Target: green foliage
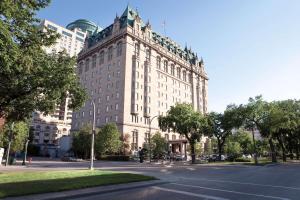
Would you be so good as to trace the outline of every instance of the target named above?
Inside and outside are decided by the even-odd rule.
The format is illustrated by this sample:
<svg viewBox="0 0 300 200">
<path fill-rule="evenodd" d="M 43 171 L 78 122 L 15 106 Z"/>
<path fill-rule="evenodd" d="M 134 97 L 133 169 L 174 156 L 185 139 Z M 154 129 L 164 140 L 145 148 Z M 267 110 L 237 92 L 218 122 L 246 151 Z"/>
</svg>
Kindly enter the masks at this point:
<svg viewBox="0 0 300 200">
<path fill-rule="evenodd" d="M 195 147 L 195 154 L 198 156 L 203 155 L 204 151 L 204 148 L 203 150 L 202 146 L 200 142 L 196 142 Z"/>
<path fill-rule="evenodd" d="M 253 154 L 253 143 L 252 134 L 249 132 L 242 129 L 239 129 L 236 133 L 232 135 L 232 141 L 235 141 L 239 143 L 242 151 L 241 152 L 241 153 L 246 154 Z"/>
<path fill-rule="evenodd" d="M 1 0 L 0 5 L 0 79 L 0 116 L 4 116 L 9 121 L 14 121 L 23 120 L 30 117 L 33 111 L 38 110 L 47 114 L 53 111 L 58 104 L 67 96 L 71 99 L 70 109 L 79 109 L 86 99 L 86 94 L 84 90 L 80 85 L 74 69 L 75 58 L 70 58 L 66 53 L 62 52 L 55 54 L 47 54 L 42 47 L 48 47 L 56 43 L 59 35 L 48 29 L 42 30 L 38 25 L 39 20 L 35 16 L 36 12 L 49 4 L 49 0 L 14 1 L 8 0 Z"/>
<path fill-rule="evenodd" d="M 29 127 L 27 122 L 20 121 L 15 123 L 13 128 L 12 135 L 11 152 L 14 152 L 23 150 L 24 144 L 28 138 L 29 131 Z M 6 124 L 2 130 L 0 130 L 0 136 L 1 140 L 0 142 L 0 146 L 7 147 L 9 142 L 11 125 L 10 123 L 6 123 Z"/>
<path fill-rule="evenodd" d="M 213 112 L 209 113 L 208 118 L 209 129 L 209 134 L 211 137 L 215 137 L 217 140 L 217 144 L 219 156 L 220 159 L 223 152 L 223 147 L 226 141 L 226 138 L 230 135 L 231 135 L 233 129 L 241 126 L 243 121 L 241 116 L 240 113 L 241 112 L 239 108 L 235 105 L 229 105 L 223 114 Z"/>
<path fill-rule="evenodd" d="M 153 144 L 153 157 L 157 159 L 161 159 L 165 154 L 168 151 L 167 146 L 167 142 L 165 138 L 161 136 L 162 135 L 158 132 L 152 136 L 151 141 L 152 139 L 151 144 Z"/>
<path fill-rule="evenodd" d="M 107 154 L 114 154 L 120 152 L 122 145 L 122 143 L 120 139 L 120 134 L 118 129 L 115 123 L 109 123 L 102 127 L 101 129 L 97 135 L 96 134 L 96 139 L 95 152 L 100 155 Z"/>
<path fill-rule="evenodd" d="M 74 132 L 73 135 L 72 149 L 76 157 L 85 159 L 89 157 L 90 157 L 91 140 L 91 136 L 92 128 L 90 124 L 85 124 L 87 125 L 82 126 L 78 132 Z"/>
<path fill-rule="evenodd" d="M 194 111 L 193 107 L 189 104 L 184 103 L 180 104 L 176 104 L 175 106 L 171 106 L 170 110 L 168 111 L 166 116 L 160 116 L 159 119 L 159 124 L 160 128 L 164 131 L 169 130 L 171 130 L 185 136 L 188 141 L 189 141 L 192 158 L 192 163 L 195 163 L 195 143 L 200 140 L 201 136 L 205 133 L 206 133 L 209 127 L 208 126 L 207 120 L 201 113 Z"/>
<path fill-rule="evenodd" d="M 242 149 L 239 142 L 229 141 L 227 141 L 224 149 L 227 155 L 230 156 L 237 157 L 241 155 Z"/>
</svg>

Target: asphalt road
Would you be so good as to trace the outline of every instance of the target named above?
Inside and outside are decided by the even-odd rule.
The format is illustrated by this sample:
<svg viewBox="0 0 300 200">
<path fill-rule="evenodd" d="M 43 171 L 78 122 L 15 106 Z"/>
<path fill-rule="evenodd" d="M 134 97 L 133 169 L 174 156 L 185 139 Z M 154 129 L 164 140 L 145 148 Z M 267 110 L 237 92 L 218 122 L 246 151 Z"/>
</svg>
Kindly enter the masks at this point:
<svg viewBox="0 0 300 200">
<path fill-rule="evenodd" d="M 162 180 L 168 182 L 163 184 L 154 186 L 111 193 L 106 194 L 82 197 L 80 199 L 88 200 L 95 199 L 127 200 L 142 199 L 148 200 L 153 199 L 157 200 L 196 199 L 207 199 L 222 200 L 227 199 L 238 200 L 251 199 L 255 200 L 260 199 L 264 200 L 271 199 L 284 200 L 291 199 L 300 200 L 300 164 L 288 164 L 286 165 L 260 166 L 194 166 L 152 167 L 145 167 L 142 165 L 137 168 L 124 166 L 122 171 L 126 171 L 154 176 Z"/>
<path fill-rule="evenodd" d="M 289 199 L 300 200 L 300 163 L 281 164 L 262 166 L 228 165 L 211 166 L 203 165 L 178 165 L 142 164 L 131 162 L 95 162 L 95 168 L 144 174 L 157 177 L 162 181 L 162 184 L 135 189 L 121 190 L 116 192 L 93 195 L 88 193 L 85 197 L 76 198 L 83 200 L 101 199 L 110 200 L 133 200 L 138 199 L 153 200 L 168 200 L 187 199 L 185 200 L 201 199 L 224 200 L 224 199 L 241 200 L 246 200 L 251 199 L 256 200 L 260 199 L 265 200 L 270 199 L 285 200 Z M 21 167 L 1 168 L 3 170 L 54 170 L 77 169 L 83 169 L 89 166 L 89 162 L 70 163 L 55 161 L 34 161 L 30 167 L 20 168 Z"/>
</svg>

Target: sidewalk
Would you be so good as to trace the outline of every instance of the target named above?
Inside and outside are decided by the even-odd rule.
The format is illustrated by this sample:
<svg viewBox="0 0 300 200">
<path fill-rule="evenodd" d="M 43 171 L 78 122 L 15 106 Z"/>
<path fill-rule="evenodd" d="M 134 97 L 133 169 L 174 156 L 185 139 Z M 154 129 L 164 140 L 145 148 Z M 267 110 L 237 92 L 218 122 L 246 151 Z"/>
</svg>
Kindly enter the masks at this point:
<svg viewBox="0 0 300 200">
<path fill-rule="evenodd" d="M 81 189 L 58 192 L 47 193 L 31 195 L 16 197 L 11 197 L 5 198 L 2 200 L 53 200 L 51 199 L 62 200 L 90 196 L 114 192 L 118 191 L 135 189 L 140 188 L 147 187 L 164 184 L 168 182 L 158 180 L 154 180 L 152 181 L 136 182 L 130 183 L 111 185 L 94 187 Z"/>
</svg>

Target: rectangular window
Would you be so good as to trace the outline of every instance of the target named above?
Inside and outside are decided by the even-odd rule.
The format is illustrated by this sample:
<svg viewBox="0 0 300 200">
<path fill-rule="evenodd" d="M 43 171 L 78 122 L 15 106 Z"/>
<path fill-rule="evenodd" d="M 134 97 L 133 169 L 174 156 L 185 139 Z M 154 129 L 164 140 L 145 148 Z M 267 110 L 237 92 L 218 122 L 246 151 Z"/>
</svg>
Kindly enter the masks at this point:
<svg viewBox="0 0 300 200">
<path fill-rule="evenodd" d="M 84 37 L 84 34 L 80 32 L 76 32 L 76 34 L 82 37 Z"/>
<path fill-rule="evenodd" d="M 52 30 L 57 31 L 57 27 L 56 27 L 52 25 L 48 24 L 47 27 Z"/>
<path fill-rule="evenodd" d="M 68 36 L 68 37 L 72 37 L 72 34 L 65 31 L 62 31 L 62 34 Z"/>
<path fill-rule="evenodd" d="M 76 37 L 76 41 L 77 40 L 81 42 L 84 42 L 84 39 L 79 37 Z"/>
</svg>

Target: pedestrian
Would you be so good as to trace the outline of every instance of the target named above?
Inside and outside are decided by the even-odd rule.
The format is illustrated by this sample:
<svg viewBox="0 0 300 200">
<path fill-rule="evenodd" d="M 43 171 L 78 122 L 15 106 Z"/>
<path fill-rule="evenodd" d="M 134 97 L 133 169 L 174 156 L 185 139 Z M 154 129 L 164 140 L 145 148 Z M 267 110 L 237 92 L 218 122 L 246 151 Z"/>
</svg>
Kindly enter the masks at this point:
<svg viewBox="0 0 300 200">
<path fill-rule="evenodd" d="M 140 148 L 142 147 L 139 147 L 139 151 L 138 151 L 140 162 L 141 163 L 143 163 L 144 155 L 144 151 Z"/>
</svg>

